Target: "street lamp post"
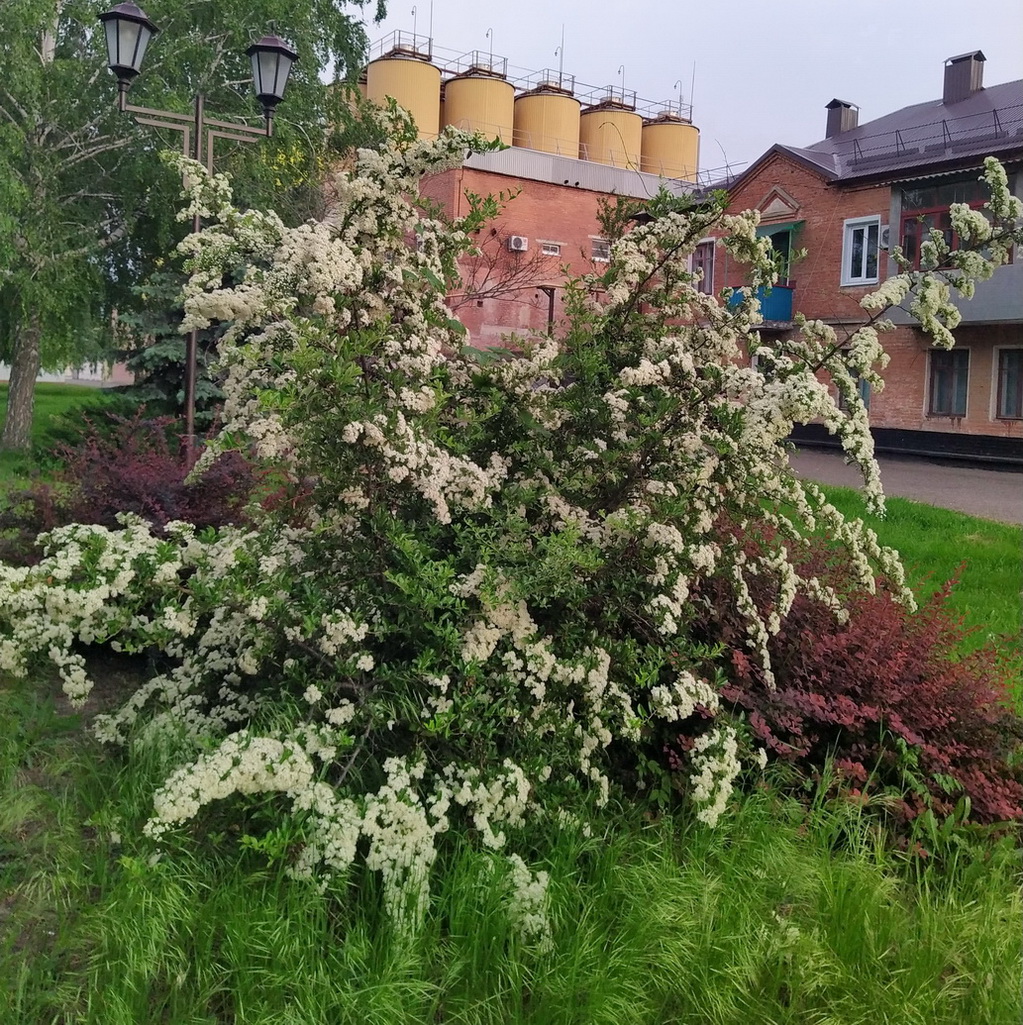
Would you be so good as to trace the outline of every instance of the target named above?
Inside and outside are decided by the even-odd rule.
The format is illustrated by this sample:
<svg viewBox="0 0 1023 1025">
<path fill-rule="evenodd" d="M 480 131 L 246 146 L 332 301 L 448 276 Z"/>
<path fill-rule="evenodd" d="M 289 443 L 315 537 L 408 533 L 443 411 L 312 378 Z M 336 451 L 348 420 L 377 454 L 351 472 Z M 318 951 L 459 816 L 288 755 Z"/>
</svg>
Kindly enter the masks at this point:
<svg viewBox="0 0 1023 1025">
<path fill-rule="evenodd" d="M 182 132 L 183 154 L 205 164 L 212 174 L 214 140 L 219 137 L 249 144 L 272 135 L 274 110 L 283 97 L 292 66 L 299 55 L 274 34 L 265 36 L 245 51 L 251 60 L 255 93 L 263 108 L 264 124 L 260 129 L 239 122 L 214 119 L 206 116 L 204 95 L 195 95 L 192 115 L 134 105 L 127 102 L 127 93 L 137 75 L 150 40 L 159 30 L 136 4 L 124 1 L 98 17 L 105 28 L 109 68 L 118 79 L 118 109 L 133 115 L 137 123 Z M 185 362 L 185 458 L 189 468 L 195 460 L 195 421 L 198 333 L 194 328 L 187 337 Z M 200 218 L 196 212 L 193 219 L 193 233 L 201 230 Z"/>
</svg>

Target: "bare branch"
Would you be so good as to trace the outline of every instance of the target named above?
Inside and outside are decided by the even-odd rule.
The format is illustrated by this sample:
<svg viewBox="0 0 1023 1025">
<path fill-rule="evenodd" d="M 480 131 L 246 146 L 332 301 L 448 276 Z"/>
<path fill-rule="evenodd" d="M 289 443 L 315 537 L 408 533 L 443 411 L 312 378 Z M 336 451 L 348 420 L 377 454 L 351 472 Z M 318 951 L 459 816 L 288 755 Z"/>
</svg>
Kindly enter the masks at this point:
<svg viewBox="0 0 1023 1025">
<path fill-rule="evenodd" d="M 521 297 L 523 292 L 531 292 L 541 285 L 550 285 L 555 277 L 561 281 L 565 276 L 558 267 L 554 274 L 555 258 L 546 256 L 538 248 L 527 255 L 511 252 L 508 247 L 509 234 L 492 229 L 491 235 L 478 246 L 476 252 L 461 262 L 461 291 L 455 290 L 449 292 L 449 306 L 454 311 L 472 302 L 495 299 L 534 305 L 534 299 Z"/>
</svg>

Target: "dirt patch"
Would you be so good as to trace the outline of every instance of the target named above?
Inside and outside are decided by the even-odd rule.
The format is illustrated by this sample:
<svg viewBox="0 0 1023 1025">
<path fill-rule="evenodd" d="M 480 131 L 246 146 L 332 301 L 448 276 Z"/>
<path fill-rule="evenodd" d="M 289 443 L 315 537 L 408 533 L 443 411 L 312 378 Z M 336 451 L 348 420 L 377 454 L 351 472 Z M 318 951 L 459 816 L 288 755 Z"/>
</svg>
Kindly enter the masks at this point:
<svg viewBox="0 0 1023 1025">
<path fill-rule="evenodd" d="M 51 692 L 57 714 L 61 716 L 80 716 L 82 729 L 88 728 L 97 715 L 117 710 L 141 684 L 154 673 L 148 656 L 118 653 L 106 648 L 90 648 L 85 653 L 87 672 L 94 685 L 84 706 L 77 709 L 72 707 L 62 690 L 59 678 L 54 673 L 50 682 Z"/>
</svg>

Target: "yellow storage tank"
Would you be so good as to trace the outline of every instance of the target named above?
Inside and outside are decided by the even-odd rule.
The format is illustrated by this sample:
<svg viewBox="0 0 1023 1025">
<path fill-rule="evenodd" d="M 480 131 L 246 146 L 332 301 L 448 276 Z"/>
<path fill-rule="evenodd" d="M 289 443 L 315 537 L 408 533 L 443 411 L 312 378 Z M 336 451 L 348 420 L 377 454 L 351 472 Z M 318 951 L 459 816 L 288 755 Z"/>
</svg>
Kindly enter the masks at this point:
<svg viewBox="0 0 1023 1025">
<path fill-rule="evenodd" d="M 519 147 L 578 158 L 580 135 L 580 102 L 574 98 L 570 92 L 553 85 L 543 85 L 516 98 L 514 102 L 514 126 L 512 144 Z"/>
<path fill-rule="evenodd" d="M 514 87 L 501 76 L 480 70 L 476 70 L 448 80 L 444 87 L 442 124 L 481 134 L 489 139 L 495 138 L 508 145 L 512 144 L 515 109 Z"/>
<path fill-rule="evenodd" d="M 437 136 L 440 129 L 440 99 L 441 73 L 437 67 L 425 59 L 409 56 L 389 55 L 369 63 L 367 71 L 367 98 L 375 103 L 386 105 L 387 97 L 391 97 L 412 116 L 421 138 L 429 139 Z"/>
<path fill-rule="evenodd" d="M 642 142 L 642 117 L 629 107 L 613 101 L 607 101 L 589 108 L 580 115 L 580 158 L 618 167 L 640 170 Z"/>
<path fill-rule="evenodd" d="M 670 112 L 663 112 L 655 118 L 644 122 L 642 129 L 642 171 L 666 178 L 695 181 L 698 168 L 699 144 L 699 130 L 689 121 Z"/>
</svg>

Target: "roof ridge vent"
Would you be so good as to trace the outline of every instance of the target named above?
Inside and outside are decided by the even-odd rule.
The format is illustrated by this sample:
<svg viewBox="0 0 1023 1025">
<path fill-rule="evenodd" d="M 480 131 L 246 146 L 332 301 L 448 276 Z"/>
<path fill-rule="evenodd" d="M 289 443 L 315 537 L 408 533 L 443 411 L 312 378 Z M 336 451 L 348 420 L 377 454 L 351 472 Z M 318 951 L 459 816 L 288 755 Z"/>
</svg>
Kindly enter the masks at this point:
<svg viewBox="0 0 1023 1025">
<path fill-rule="evenodd" d="M 945 59 L 942 104 L 949 105 L 961 102 L 983 88 L 983 68 L 986 58 L 980 49 Z"/>
</svg>

